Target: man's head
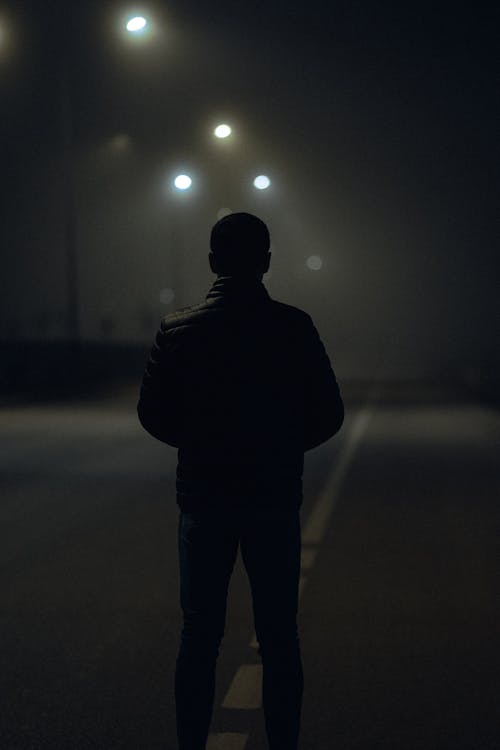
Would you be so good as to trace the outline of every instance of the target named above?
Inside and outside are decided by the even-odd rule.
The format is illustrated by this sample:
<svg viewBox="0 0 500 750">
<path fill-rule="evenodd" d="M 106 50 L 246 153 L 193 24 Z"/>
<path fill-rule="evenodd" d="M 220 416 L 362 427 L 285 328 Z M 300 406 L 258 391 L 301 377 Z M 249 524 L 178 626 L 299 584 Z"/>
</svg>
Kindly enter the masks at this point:
<svg viewBox="0 0 500 750">
<path fill-rule="evenodd" d="M 270 243 L 269 231 L 263 221 L 249 213 L 240 212 L 227 215 L 220 220 L 213 226 L 210 237 L 210 250 L 209 259 L 211 270 L 218 275 L 261 278 L 268 270 L 271 256 L 269 251 Z"/>
</svg>

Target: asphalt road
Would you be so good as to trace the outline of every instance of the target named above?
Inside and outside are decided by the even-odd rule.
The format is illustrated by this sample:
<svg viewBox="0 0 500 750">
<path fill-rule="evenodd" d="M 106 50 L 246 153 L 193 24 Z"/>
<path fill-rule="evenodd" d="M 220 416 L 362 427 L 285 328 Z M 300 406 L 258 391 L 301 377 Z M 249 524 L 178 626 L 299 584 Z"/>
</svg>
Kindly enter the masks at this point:
<svg viewBox="0 0 500 750">
<path fill-rule="evenodd" d="M 391 406 L 374 401 L 364 406 L 351 405 L 341 434 L 306 457 L 303 527 L 303 571 L 299 618 L 305 678 L 301 749 L 493 750 L 500 747 L 498 630 L 500 617 L 498 533 L 500 526 L 500 414 L 479 404 Z M 175 749 L 173 677 L 180 627 L 176 539 L 178 511 L 174 494 L 175 451 L 144 434 L 135 417 L 135 390 L 124 390 L 107 399 L 2 408 L 0 412 L 0 685 L 1 691 L 0 750 L 130 750 Z M 230 586 L 226 634 L 219 659 L 210 750 L 262 750 L 267 749 L 260 706 L 259 659 L 254 647 L 250 594 L 240 559 Z"/>
</svg>

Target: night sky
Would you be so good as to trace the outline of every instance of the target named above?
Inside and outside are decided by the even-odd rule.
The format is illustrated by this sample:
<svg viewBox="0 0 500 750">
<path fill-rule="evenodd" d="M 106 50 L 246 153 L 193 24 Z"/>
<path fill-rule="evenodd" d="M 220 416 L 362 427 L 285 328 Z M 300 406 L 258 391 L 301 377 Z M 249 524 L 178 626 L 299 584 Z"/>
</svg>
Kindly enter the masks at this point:
<svg viewBox="0 0 500 750">
<path fill-rule="evenodd" d="M 272 274 L 264 280 L 273 297 L 306 309 L 316 321 L 340 377 L 467 378 L 499 375 L 498 232 L 498 17 L 485 3 L 466 6 L 379 3 L 205 2 L 187 0 L 168 3 L 4 3 L 0 8 L 1 183 L 2 187 L 0 335 L 3 340 L 57 340 L 67 338 L 67 266 L 65 236 L 64 138 L 70 145 L 75 205 L 80 336 L 87 341 L 148 342 L 153 336 L 160 316 L 179 305 L 199 302 L 213 281 L 206 260 L 209 231 L 221 207 L 255 212 L 269 223 L 273 244 Z M 150 36 L 137 40 L 123 33 L 124 21 L 137 12 L 150 19 Z M 194 179 L 191 195 L 177 196 L 169 186 L 173 175 L 187 169 Z M 221 120 L 234 126 L 232 142 L 216 143 L 210 133 Z M 256 173 L 270 174 L 272 187 L 258 195 L 251 183 Z M 61 116 L 64 70 L 70 83 L 67 101 L 72 127 Z M 160 301 L 161 290 L 176 285 L 177 297 L 170 305 Z M 312 254 L 322 258 L 322 269 L 313 272 L 305 264 Z"/>
</svg>

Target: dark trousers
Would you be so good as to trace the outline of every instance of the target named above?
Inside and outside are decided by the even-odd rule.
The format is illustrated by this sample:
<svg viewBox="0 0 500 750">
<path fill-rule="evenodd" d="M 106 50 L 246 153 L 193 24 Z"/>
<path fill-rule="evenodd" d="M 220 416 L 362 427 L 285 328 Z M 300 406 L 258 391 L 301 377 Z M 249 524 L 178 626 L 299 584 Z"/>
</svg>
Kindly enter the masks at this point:
<svg viewBox="0 0 500 750">
<path fill-rule="evenodd" d="M 303 689 L 303 675 L 297 627 L 298 589 L 300 566 L 300 514 L 299 509 L 241 508 L 228 510 L 180 512 L 178 535 L 180 574 L 180 599 L 184 618 L 175 676 L 176 719 L 179 750 L 205 750 L 213 709 L 216 662 L 225 627 L 227 592 L 239 545 L 251 587 L 255 628 L 263 667 L 262 695 L 266 729 L 270 750 L 297 750 Z"/>
</svg>

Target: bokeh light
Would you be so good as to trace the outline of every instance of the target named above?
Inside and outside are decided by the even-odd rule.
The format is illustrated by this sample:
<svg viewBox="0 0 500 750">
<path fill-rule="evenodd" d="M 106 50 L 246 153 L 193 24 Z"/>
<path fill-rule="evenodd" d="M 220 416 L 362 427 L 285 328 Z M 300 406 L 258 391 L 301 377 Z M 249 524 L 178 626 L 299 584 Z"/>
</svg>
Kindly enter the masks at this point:
<svg viewBox="0 0 500 750">
<path fill-rule="evenodd" d="M 182 191 L 186 190 L 190 188 L 192 184 L 192 180 L 190 176 L 183 174 L 176 176 L 174 184 L 177 189 Z"/>
<path fill-rule="evenodd" d="M 320 270 L 322 266 L 323 263 L 321 257 L 316 255 L 312 255 L 307 259 L 306 264 L 309 269 L 314 270 Z"/>
<path fill-rule="evenodd" d="M 266 189 L 270 186 L 271 182 L 269 178 L 265 175 L 259 175 L 254 179 L 253 183 L 256 188 L 260 190 L 262 190 Z"/>
<path fill-rule="evenodd" d="M 175 291 L 171 288 L 165 288 L 160 290 L 159 297 L 160 303 L 167 305 L 174 301 L 175 295 Z"/>
<path fill-rule="evenodd" d="M 132 33 L 139 33 L 145 30 L 146 26 L 147 26 L 147 22 L 145 18 L 141 16 L 136 16 L 129 19 L 126 25 L 127 30 Z"/>
<path fill-rule="evenodd" d="M 232 130 L 230 126 L 226 124 L 220 124 L 215 128 L 214 133 L 217 138 L 222 139 L 226 138 L 231 134 Z"/>
<path fill-rule="evenodd" d="M 109 139 L 109 145 L 110 149 L 114 152 L 123 152 L 127 150 L 131 147 L 132 142 L 130 136 L 124 133 L 119 133 Z"/>
</svg>

